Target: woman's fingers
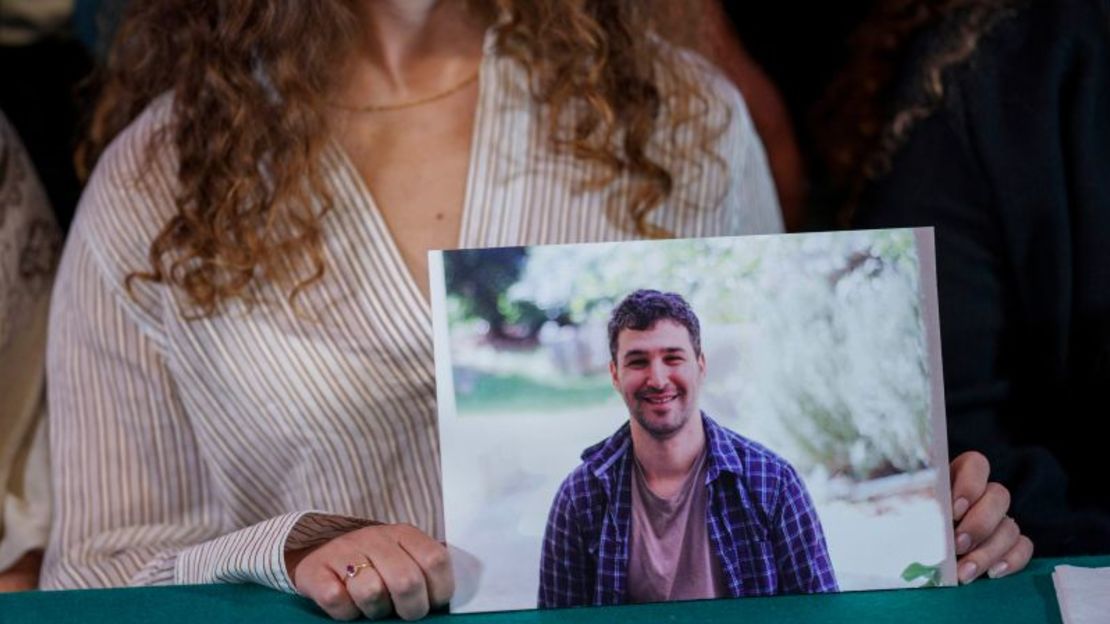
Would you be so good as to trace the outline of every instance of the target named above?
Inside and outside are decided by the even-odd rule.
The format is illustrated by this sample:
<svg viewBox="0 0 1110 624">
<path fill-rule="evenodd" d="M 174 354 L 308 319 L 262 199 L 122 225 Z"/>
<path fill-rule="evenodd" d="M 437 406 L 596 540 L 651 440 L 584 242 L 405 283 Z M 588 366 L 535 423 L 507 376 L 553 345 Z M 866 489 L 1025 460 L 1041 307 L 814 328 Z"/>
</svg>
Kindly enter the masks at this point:
<svg viewBox="0 0 1110 624">
<path fill-rule="evenodd" d="M 393 609 L 400 618 L 407 620 L 418 619 L 426 615 L 430 608 L 430 599 L 424 575 L 418 565 L 408 553 L 401 547 L 395 531 L 379 531 L 366 536 L 364 545 L 365 551 L 382 578 L 393 604 Z"/>
<path fill-rule="evenodd" d="M 985 456 L 980 453 L 972 451 L 963 453 L 951 462 L 951 477 L 953 508 L 953 517 L 956 522 L 960 521 L 974 503 L 982 497 L 987 487 L 990 471 L 989 463 Z"/>
<path fill-rule="evenodd" d="M 972 504 L 969 510 L 958 523 L 955 530 L 956 536 L 957 554 L 962 555 L 977 547 L 993 535 L 1000 527 L 1009 509 L 1010 495 L 1007 489 L 999 484 L 993 482 L 988 484 L 982 496 Z"/>
<path fill-rule="evenodd" d="M 370 619 L 377 619 L 389 616 L 394 609 L 390 594 L 380 574 L 367 557 L 365 563 L 351 564 L 350 570 L 354 574 L 348 574 L 345 568 L 347 591 L 364 616 Z"/>
<path fill-rule="evenodd" d="M 340 573 L 327 562 L 326 554 L 320 555 L 321 547 L 300 560 L 295 569 L 296 588 L 299 593 L 311 599 L 332 618 L 338 620 L 353 620 L 363 615 L 348 593 L 346 586 Z"/>
<path fill-rule="evenodd" d="M 960 583 L 968 583 L 984 574 L 997 578 L 1024 568 L 1032 557 L 1033 545 L 1030 539 L 1022 535 L 1016 522 L 1007 515 L 1011 501 L 1010 491 L 999 483 L 990 482 L 990 466 L 985 456 L 977 452 L 966 452 L 952 461 L 951 468 L 953 518 L 956 523 L 955 532 L 956 552 L 958 556 L 957 575 Z"/>
<path fill-rule="evenodd" d="M 412 559 L 423 573 L 431 607 L 439 608 L 447 605 L 454 593 L 455 585 L 453 572 L 448 551 L 445 546 L 414 527 L 407 525 L 398 525 L 399 544 Z"/>
<path fill-rule="evenodd" d="M 1034 549 L 1032 541 L 1028 537 L 1021 535 L 1015 545 L 998 561 L 997 561 L 989 568 L 987 573 L 990 578 L 999 578 L 1007 575 L 1022 569 L 1028 564 L 1032 557 Z"/>
<path fill-rule="evenodd" d="M 966 584 L 988 571 L 1016 546 L 1021 535 L 1017 525 L 1014 520 L 1006 516 L 995 528 L 990 535 L 969 553 L 959 559 L 957 570 L 957 575 L 960 582 Z"/>
<path fill-rule="evenodd" d="M 448 604 L 454 590 L 454 579 L 446 547 L 412 526 L 406 525 L 380 525 L 360 529 L 338 537 L 307 553 L 299 552 L 287 557 L 298 592 L 312 599 L 333 619 L 350 620 L 364 615 L 369 618 L 381 618 L 395 612 L 401 619 L 412 620 L 425 616 L 431 609 Z"/>
</svg>

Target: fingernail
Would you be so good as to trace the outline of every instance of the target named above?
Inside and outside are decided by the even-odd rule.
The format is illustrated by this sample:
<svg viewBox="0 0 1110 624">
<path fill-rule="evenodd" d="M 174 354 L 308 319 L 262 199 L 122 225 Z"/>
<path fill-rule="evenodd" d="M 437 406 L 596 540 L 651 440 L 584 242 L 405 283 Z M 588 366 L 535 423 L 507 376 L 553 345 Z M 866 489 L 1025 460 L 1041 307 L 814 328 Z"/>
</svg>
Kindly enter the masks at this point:
<svg viewBox="0 0 1110 624">
<path fill-rule="evenodd" d="M 954 502 L 953 509 L 954 518 L 959 519 L 966 513 L 969 507 L 969 501 L 965 498 L 961 497 Z"/>
<path fill-rule="evenodd" d="M 997 563 L 988 570 L 988 576 L 993 579 L 998 578 L 1006 574 L 1009 568 L 1008 564 L 1004 562 Z"/>
<path fill-rule="evenodd" d="M 978 571 L 978 566 L 973 562 L 966 562 L 958 567 L 958 579 L 963 584 L 969 583 L 974 580 Z"/>
<path fill-rule="evenodd" d="M 971 548 L 972 543 L 970 535 L 965 533 L 960 533 L 956 539 L 956 552 L 959 556 L 965 553 Z"/>
</svg>

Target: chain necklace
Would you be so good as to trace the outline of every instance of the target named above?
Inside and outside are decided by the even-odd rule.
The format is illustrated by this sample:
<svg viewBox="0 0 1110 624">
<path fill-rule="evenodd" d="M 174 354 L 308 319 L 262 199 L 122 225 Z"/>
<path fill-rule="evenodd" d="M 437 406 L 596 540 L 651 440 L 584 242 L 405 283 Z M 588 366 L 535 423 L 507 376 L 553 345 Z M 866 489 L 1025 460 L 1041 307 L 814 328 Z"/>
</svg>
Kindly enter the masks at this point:
<svg viewBox="0 0 1110 624">
<path fill-rule="evenodd" d="M 374 113 L 387 112 L 416 107 L 446 98 L 474 83 L 479 77 L 480 70 L 476 70 L 471 76 L 443 91 L 417 99 L 398 103 L 377 105 L 355 106 L 334 105 L 337 107 L 351 112 L 364 113 Z"/>
</svg>

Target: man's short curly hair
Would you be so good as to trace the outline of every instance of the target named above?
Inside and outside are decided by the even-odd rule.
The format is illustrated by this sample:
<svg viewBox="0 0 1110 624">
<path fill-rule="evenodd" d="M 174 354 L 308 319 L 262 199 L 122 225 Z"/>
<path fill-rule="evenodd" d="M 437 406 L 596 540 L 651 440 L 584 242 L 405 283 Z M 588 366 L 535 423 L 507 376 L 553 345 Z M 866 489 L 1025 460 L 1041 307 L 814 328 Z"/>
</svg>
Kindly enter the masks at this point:
<svg viewBox="0 0 1110 624">
<path fill-rule="evenodd" d="M 698 318 L 686 300 L 679 294 L 648 289 L 639 289 L 626 296 L 612 311 L 608 325 L 609 345 L 612 361 L 616 362 L 618 336 L 621 331 L 627 329 L 641 331 L 650 329 L 661 320 L 671 320 L 683 326 L 687 329 L 696 356 L 701 356 L 700 325 Z"/>
</svg>

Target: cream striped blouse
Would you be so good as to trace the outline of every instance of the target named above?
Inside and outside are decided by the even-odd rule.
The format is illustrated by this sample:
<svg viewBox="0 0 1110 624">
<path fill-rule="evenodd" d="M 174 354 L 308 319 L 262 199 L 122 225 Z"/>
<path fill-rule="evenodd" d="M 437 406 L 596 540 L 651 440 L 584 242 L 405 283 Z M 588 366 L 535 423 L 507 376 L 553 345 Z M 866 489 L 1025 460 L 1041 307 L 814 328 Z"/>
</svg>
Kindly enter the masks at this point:
<svg viewBox="0 0 1110 624">
<path fill-rule="evenodd" d="M 330 270 L 302 301 L 311 318 L 291 310 L 282 291 L 265 284 L 255 291 L 271 303 L 247 309 L 240 305 L 209 319 L 186 320 L 174 291 L 136 281 L 133 297 L 123 290 L 124 275 L 145 266 L 150 240 L 174 210 L 175 160 L 172 149 L 151 139 L 171 118 L 169 96 L 156 101 L 106 152 L 86 190 L 65 251 L 54 294 L 48 353 L 50 420 L 56 513 L 41 582 L 49 588 L 249 581 L 292 592 L 282 552 L 315 543 L 373 520 L 411 523 L 433 535 L 443 535 L 435 408 L 430 310 L 406 268 L 364 183 L 338 146 L 329 151 L 323 164 L 337 205 L 325 218 L 325 255 Z M 605 218 L 605 192 L 575 190 L 583 165 L 552 153 L 520 67 L 488 50 L 480 71 L 480 90 L 459 248 L 628 239 L 628 227 Z M 716 150 L 724 159 L 706 156 L 670 163 L 678 188 L 672 200 L 653 214 L 656 223 L 683 237 L 775 232 L 782 226 L 765 158 L 739 94 L 721 78 L 690 56 L 687 67 L 717 98 L 711 114 L 726 130 Z"/>
</svg>

